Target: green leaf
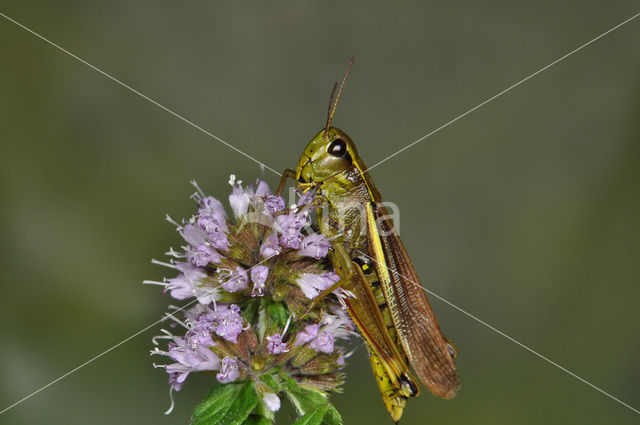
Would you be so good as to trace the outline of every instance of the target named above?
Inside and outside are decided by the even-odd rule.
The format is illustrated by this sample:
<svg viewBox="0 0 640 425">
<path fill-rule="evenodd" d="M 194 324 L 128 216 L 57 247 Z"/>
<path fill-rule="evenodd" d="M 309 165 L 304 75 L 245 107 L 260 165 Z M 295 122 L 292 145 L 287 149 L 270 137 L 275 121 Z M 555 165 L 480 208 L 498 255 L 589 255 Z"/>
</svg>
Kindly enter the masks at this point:
<svg viewBox="0 0 640 425">
<path fill-rule="evenodd" d="M 257 395 L 252 381 L 245 383 L 240 383 L 218 384 L 211 392 L 207 399 L 194 410 L 192 417 L 192 425 L 240 425 L 245 421 L 258 402 Z"/>
<path fill-rule="evenodd" d="M 260 297 L 261 301 L 260 306 L 258 312 L 258 326 L 257 330 L 258 336 L 258 340 L 261 341 L 263 340 L 267 327 L 267 319 L 266 321 L 267 312 L 266 314 L 267 304 L 263 297 Z"/>
<path fill-rule="evenodd" d="M 254 298 L 244 304 L 242 314 L 243 316 L 248 322 L 253 323 L 259 307 L 260 301 Z"/>
<path fill-rule="evenodd" d="M 343 422 L 341 416 L 337 410 L 330 404 L 329 403 L 327 411 L 324 417 L 324 422 L 322 422 L 326 425 L 343 425 Z"/>
<path fill-rule="evenodd" d="M 286 308 L 282 302 L 275 302 L 268 305 L 268 313 L 271 319 L 275 324 L 279 328 L 284 327 L 286 323 L 289 316 L 289 314 Z"/>
<path fill-rule="evenodd" d="M 292 403 L 295 407 L 299 415 L 304 415 L 308 412 L 322 406 L 327 406 L 328 402 L 327 398 L 323 393 L 300 387 L 296 381 L 287 376 L 281 375 L 284 381 L 285 388 L 285 392 Z"/>
<path fill-rule="evenodd" d="M 273 375 L 264 375 L 260 378 L 262 382 L 263 382 L 276 393 L 279 392 L 279 386 L 277 381 Z"/>
<path fill-rule="evenodd" d="M 242 425 L 273 425 L 273 422 L 269 419 L 263 416 L 257 415 L 249 415 L 249 417 L 244 421 Z"/>
<path fill-rule="evenodd" d="M 211 423 L 217 425 L 240 425 L 247 419 L 249 415 L 256 406 L 258 402 L 258 397 L 253 382 L 248 382 L 242 388 L 238 396 L 233 402 L 223 417 L 222 417 L 217 421 Z"/>
<path fill-rule="evenodd" d="M 204 424 L 208 418 L 218 415 L 223 415 L 229 408 L 234 400 L 236 399 L 242 388 L 242 384 L 231 383 L 227 384 L 219 384 L 214 387 L 204 401 L 195 408 L 192 414 L 192 424 Z"/>
<path fill-rule="evenodd" d="M 293 425 L 320 425 L 327 410 L 328 405 L 326 403 L 324 406 L 320 406 L 310 411 L 298 419 Z"/>
</svg>

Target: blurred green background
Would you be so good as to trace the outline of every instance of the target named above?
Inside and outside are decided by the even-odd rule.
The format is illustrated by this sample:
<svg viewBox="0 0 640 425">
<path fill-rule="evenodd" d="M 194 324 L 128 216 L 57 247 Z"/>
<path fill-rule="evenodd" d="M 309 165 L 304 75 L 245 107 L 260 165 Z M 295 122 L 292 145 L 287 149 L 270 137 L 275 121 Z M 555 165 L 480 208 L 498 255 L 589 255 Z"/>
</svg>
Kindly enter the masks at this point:
<svg viewBox="0 0 640 425">
<path fill-rule="evenodd" d="M 639 18 L 375 169 L 372 174 L 384 197 L 401 207 L 401 234 L 426 287 L 631 405 L 640 409 L 640 264 L 640 53 Z M 373 164 L 638 12 L 638 1 L 470 2 L 289 2 L 51 1 L 2 2 L 1 11 L 277 170 L 293 166 L 306 143 L 324 123 L 331 84 L 341 78 L 351 54 L 357 57 L 334 123 L 351 134 L 367 164 Z M 0 312 L 0 410 L 159 319 L 170 300 L 156 287 L 140 285 L 143 279 L 161 279 L 166 270 L 149 263 L 179 239 L 163 215 L 188 216 L 193 210 L 189 180 L 196 178 L 207 193 L 226 198 L 230 172 L 249 180 L 261 175 L 256 164 L 0 17 L 0 213 L 2 301 Z M 444 402 L 425 393 L 408 404 L 403 424 L 529 424 L 552 423 L 613 424 L 638 423 L 638 415 L 435 298 L 431 300 L 444 330 L 458 346 L 463 387 L 456 399 Z M 148 353 L 156 326 L 0 416 L 0 424 L 186 424 L 191 408 L 205 395 L 212 378 L 194 376 L 176 398 L 176 411 L 167 418 L 168 392 L 165 372 L 153 368 Z M 362 347 L 349 362 L 346 392 L 333 398 L 347 424 L 389 424 Z M 278 176 L 267 172 L 267 180 L 275 186 Z M 280 423 L 291 423 L 285 411 Z"/>
</svg>

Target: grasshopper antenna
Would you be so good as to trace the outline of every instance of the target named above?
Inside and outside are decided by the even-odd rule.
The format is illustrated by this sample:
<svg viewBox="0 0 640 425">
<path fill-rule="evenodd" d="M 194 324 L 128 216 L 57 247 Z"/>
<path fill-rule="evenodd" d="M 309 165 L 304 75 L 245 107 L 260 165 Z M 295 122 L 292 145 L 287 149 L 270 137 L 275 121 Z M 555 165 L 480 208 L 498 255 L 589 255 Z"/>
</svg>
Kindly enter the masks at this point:
<svg viewBox="0 0 640 425">
<path fill-rule="evenodd" d="M 325 134 L 327 133 L 332 117 L 332 109 L 333 101 L 336 89 L 339 83 L 335 82 L 332 89 L 329 101 L 326 124 Z"/>
<path fill-rule="evenodd" d="M 346 71 L 337 94 L 335 98 L 335 102 L 333 102 L 334 95 L 337 85 L 335 82 L 331 95 L 329 104 L 329 108 L 326 125 L 325 134 L 327 134 L 332 120 L 335 114 L 338 103 L 344 86 L 355 58 L 353 55 L 350 60 Z"/>
</svg>

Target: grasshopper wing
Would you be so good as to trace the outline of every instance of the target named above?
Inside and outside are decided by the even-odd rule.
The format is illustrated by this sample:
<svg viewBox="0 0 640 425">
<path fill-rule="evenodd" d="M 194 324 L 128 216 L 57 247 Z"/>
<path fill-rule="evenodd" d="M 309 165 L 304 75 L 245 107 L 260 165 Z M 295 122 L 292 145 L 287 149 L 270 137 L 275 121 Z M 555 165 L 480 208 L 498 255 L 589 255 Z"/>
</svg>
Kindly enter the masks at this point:
<svg viewBox="0 0 640 425">
<path fill-rule="evenodd" d="M 384 206 L 372 203 L 368 208 L 368 225 L 369 235 L 368 242 L 369 254 L 374 256 L 376 270 L 382 283 L 387 301 L 392 311 L 392 316 L 400 341 L 410 363 L 419 379 L 434 395 L 444 398 L 451 398 L 455 396 L 461 383 L 452 356 L 427 297 L 411 261 L 401 240 L 396 232 Z"/>
</svg>

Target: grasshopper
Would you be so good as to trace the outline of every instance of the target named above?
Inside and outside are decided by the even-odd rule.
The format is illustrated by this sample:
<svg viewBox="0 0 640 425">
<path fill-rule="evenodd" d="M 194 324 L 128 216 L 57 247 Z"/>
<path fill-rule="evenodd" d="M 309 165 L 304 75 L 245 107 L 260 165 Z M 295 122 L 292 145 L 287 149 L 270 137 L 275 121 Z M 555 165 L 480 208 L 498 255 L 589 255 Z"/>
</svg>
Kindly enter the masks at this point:
<svg viewBox="0 0 640 425">
<path fill-rule="evenodd" d="M 455 396 L 461 383 L 454 361 L 457 351 L 454 346 L 443 334 L 412 263 L 376 188 L 351 138 L 343 131 L 330 125 L 352 62 L 352 58 L 334 104 L 333 99 L 337 83 L 332 92 L 326 124 L 308 144 L 298 163 L 296 170 L 286 169 L 277 192 L 282 193 L 287 178 L 294 178 L 299 192 L 314 190 L 314 198 L 324 205 L 316 209 L 321 232 L 332 242 L 330 260 L 341 279 L 313 300 L 314 304 L 339 286 L 356 296 L 345 299 L 348 311 L 363 337 L 368 350 L 371 364 L 383 401 L 393 421 L 397 423 L 401 417 L 408 398 L 420 394 L 415 375 L 433 395 L 447 399 Z"/>
</svg>

